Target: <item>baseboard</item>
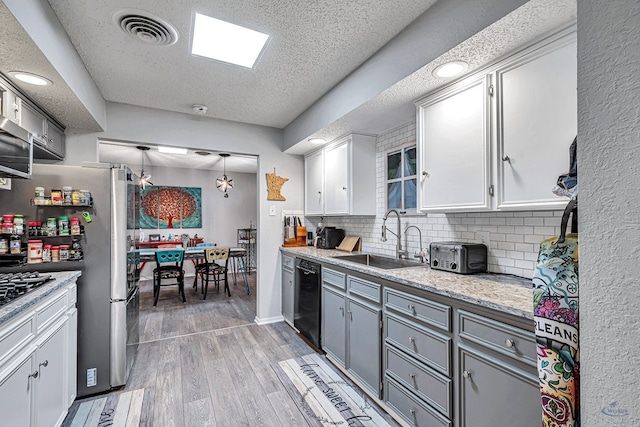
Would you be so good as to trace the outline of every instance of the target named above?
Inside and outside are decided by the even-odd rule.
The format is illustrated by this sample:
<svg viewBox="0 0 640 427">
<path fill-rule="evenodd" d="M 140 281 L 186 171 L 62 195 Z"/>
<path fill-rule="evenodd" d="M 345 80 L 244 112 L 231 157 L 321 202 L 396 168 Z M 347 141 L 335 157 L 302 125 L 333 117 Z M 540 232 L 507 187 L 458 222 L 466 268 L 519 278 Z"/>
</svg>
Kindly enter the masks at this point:
<svg viewBox="0 0 640 427">
<path fill-rule="evenodd" d="M 282 315 L 273 317 L 269 318 L 266 318 L 262 319 L 256 316 L 254 320 L 255 323 L 259 325 L 264 325 L 268 324 L 281 322 L 284 321 L 284 317 Z"/>
</svg>

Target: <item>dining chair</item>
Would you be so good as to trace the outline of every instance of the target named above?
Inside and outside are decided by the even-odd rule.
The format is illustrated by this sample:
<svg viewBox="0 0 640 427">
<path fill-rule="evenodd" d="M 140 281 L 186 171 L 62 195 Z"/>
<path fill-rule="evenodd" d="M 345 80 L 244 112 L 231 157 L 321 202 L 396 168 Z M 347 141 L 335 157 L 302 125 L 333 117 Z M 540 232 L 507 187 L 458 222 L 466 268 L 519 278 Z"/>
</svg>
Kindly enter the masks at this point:
<svg viewBox="0 0 640 427">
<path fill-rule="evenodd" d="M 160 249 L 155 252 L 156 267 L 153 271 L 153 279 L 154 305 L 156 307 L 159 295 L 160 287 L 165 286 L 177 285 L 179 293 L 182 297 L 183 303 L 186 302 L 184 290 L 184 272 L 183 268 L 184 256 L 184 250 L 180 249 Z M 170 281 L 170 283 L 161 283 L 164 281 Z"/>
<path fill-rule="evenodd" d="M 219 291 L 220 280 L 224 280 L 224 291 L 228 294 L 229 298 L 231 296 L 228 284 L 228 274 L 229 248 L 225 247 L 211 247 L 204 250 L 204 262 L 196 265 L 196 271 L 194 283 L 194 287 L 197 292 L 197 281 L 199 274 L 202 278 L 202 286 L 203 300 L 205 300 L 207 295 L 209 280 L 213 278 L 217 290 Z M 225 264 L 219 264 L 219 262 L 223 262 Z"/>
</svg>

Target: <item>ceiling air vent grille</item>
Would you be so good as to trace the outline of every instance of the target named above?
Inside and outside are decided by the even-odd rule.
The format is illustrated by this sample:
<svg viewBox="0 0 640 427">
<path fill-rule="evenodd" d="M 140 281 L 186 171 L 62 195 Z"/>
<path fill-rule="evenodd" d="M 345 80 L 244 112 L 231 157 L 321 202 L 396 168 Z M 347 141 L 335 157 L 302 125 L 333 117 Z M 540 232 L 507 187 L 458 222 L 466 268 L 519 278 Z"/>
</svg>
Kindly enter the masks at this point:
<svg viewBox="0 0 640 427">
<path fill-rule="evenodd" d="M 113 18 L 114 23 L 120 27 L 123 31 L 135 39 L 150 44 L 161 46 L 168 46 L 177 42 L 179 35 L 176 29 L 168 22 L 146 11 L 135 9 L 124 9 L 114 13 Z"/>
</svg>

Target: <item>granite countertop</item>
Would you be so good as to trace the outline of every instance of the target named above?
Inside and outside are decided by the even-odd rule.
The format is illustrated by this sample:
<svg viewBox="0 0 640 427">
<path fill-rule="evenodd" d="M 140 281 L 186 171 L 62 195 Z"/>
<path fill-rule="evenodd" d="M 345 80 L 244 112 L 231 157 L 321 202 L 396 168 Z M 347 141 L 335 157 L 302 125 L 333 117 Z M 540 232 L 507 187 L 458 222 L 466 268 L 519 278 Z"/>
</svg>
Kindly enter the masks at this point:
<svg viewBox="0 0 640 427">
<path fill-rule="evenodd" d="M 465 275 L 430 269 L 427 265 L 421 265 L 417 263 L 415 267 L 411 267 L 386 270 L 342 260 L 332 257 L 350 255 L 346 251 L 320 249 L 313 247 L 282 247 L 280 251 L 292 256 L 300 256 L 327 264 L 339 266 L 404 285 L 416 288 L 510 314 L 529 319 L 533 319 L 533 293 L 531 280 L 513 276 L 489 273 Z"/>
<path fill-rule="evenodd" d="M 32 290 L 9 303 L 0 307 L 0 325 L 9 320 L 63 287 L 74 281 L 81 275 L 81 271 L 62 271 L 60 272 L 49 272 L 40 274 L 50 274 L 55 280 L 50 281 Z"/>
</svg>

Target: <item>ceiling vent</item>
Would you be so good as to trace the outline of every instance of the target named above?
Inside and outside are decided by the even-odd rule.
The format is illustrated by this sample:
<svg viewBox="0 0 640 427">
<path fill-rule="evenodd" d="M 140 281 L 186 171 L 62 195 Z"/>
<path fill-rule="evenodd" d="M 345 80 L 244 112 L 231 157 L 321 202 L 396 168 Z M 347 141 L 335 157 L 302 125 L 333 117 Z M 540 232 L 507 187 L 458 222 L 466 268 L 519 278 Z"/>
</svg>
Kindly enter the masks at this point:
<svg viewBox="0 0 640 427">
<path fill-rule="evenodd" d="M 113 22 L 117 25 L 126 33 L 135 39 L 150 44 L 160 46 L 168 46 L 177 42 L 179 35 L 176 29 L 168 22 L 146 11 L 135 9 L 124 9 L 118 11 L 113 14 Z"/>
</svg>

